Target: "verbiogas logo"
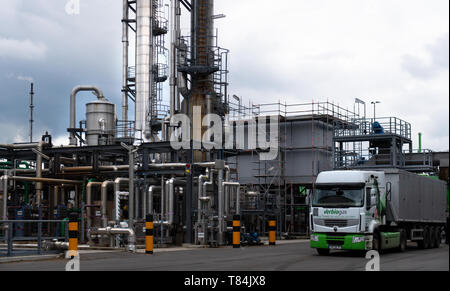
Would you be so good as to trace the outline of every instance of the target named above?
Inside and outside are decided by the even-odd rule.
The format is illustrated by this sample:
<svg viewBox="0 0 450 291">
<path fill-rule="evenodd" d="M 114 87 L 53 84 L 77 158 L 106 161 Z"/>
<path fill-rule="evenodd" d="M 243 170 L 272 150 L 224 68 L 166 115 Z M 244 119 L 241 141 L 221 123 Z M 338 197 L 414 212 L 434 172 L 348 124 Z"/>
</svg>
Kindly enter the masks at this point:
<svg viewBox="0 0 450 291">
<path fill-rule="evenodd" d="M 340 210 L 332 209 L 328 209 L 324 211 L 324 215 L 337 215 L 341 216 L 343 215 L 347 215 L 347 210 Z"/>
</svg>

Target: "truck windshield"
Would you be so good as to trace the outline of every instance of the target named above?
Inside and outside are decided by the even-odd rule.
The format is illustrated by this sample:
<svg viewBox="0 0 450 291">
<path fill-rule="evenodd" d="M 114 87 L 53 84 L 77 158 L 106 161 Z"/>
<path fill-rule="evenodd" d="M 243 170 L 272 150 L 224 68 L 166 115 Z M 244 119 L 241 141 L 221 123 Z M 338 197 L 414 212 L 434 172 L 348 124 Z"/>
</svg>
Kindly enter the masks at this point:
<svg viewBox="0 0 450 291">
<path fill-rule="evenodd" d="M 359 185 L 351 186 L 353 185 L 347 185 L 343 186 L 317 186 L 314 194 L 313 205 L 315 207 L 336 207 L 334 208 L 343 207 L 362 207 L 364 204 L 364 187 Z"/>
</svg>

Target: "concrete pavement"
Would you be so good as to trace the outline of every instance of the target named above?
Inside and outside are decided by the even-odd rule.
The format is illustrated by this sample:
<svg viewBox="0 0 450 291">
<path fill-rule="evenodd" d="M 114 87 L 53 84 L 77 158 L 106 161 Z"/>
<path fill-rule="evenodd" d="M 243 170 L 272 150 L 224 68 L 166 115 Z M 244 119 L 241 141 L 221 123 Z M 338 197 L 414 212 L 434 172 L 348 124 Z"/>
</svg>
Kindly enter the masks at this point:
<svg viewBox="0 0 450 291">
<path fill-rule="evenodd" d="M 152 256 L 141 254 L 131 254 L 123 252 L 99 252 L 93 253 L 85 252 L 81 254 L 81 271 L 236 271 L 364 271 L 368 260 L 361 254 L 349 252 L 332 252 L 330 256 L 322 257 L 317 255 L 315 250 L 310 249 L 307 241 L 296 241 L 272 247 L 265 246 L 236 249 L 229 248 L 213 249 L 193 249 L 187 250 L 179 249 L 172 251 L 157 252 Z M 449 245 L 443 245 L 440 249 L 420 250 L 413 246 L 405 253 L 388 252 L 381 256 L 381 271 L 449 271 Z M 0 271 L 64 271 L 67 260 L 56 260 L 37 262 L 27 262 L 0 264 Z"/>
</svg>

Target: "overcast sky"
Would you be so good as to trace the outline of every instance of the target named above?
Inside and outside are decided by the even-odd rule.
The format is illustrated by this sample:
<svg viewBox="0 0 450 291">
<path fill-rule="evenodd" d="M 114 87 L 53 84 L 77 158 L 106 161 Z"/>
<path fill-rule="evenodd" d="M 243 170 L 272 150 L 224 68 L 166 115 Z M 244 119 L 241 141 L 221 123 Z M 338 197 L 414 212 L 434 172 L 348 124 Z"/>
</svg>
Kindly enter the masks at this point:
<svg viewBox="0 0 450 291">
<path fill-rule="evenodd" d="M 330 100 L 352 110 L 354 98 L 382 102 L 377 108 L 377 116 L 396 116 L 412 123 L 415 146 L 418 132 L 424 133 L 424 147 L 434 150 L 449 150 L 449 0 L 296 0 L 216 0 L 216 14 L 226 14 L 226 18 L 217 20 L 221 46 L 230 49 L 230 92 L 254 103 L 275 102 L 279 101 L 293 103 Z M 121 0 L 81 0 L 81 15 L 69 16 L 65 11 L 66 0 L 3 0 L 0 16 L 0 143 L 26 141 L 28 136 L 29 96 L 29 81 L 34 80 L 36 89 L 35 136 L 41 135 L 47 130 L 61 143 L 66 143 L 69 118 L 69 95 L 72 88 L 81 84 L 92 84 L 101 87 L 109 99 L 115 103 L 120 117 L 121 91 Z M 83 104 L 94 97 L 86 92 L 79 99 L 78 119 L 83 119 Z M 368 105 L 368 115 L 372 117 L 373 109 Z"/>
</svg>

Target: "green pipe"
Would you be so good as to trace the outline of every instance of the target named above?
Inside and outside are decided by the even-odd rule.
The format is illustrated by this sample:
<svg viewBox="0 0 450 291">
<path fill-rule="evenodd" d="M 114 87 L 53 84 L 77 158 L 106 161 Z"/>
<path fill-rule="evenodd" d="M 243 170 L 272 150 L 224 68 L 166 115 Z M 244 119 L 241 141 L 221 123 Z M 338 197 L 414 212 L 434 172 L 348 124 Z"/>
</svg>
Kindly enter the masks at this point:
<svg viewBox="0 0 450 291">
<path fill-rule="evenodd" d="M 422 153 L 422 133 L 419 133 L 419 153 Z"/>
<path fill-rule="evenodd" d="M 61 223 L 60 236 L 63 237 L 65 236 L 66 230 L 65 232 L 66 228 L 66 225 L 69 220 L 70 219 L 66 218 L 62 220 L 65 221 Z"/>
</svg>

